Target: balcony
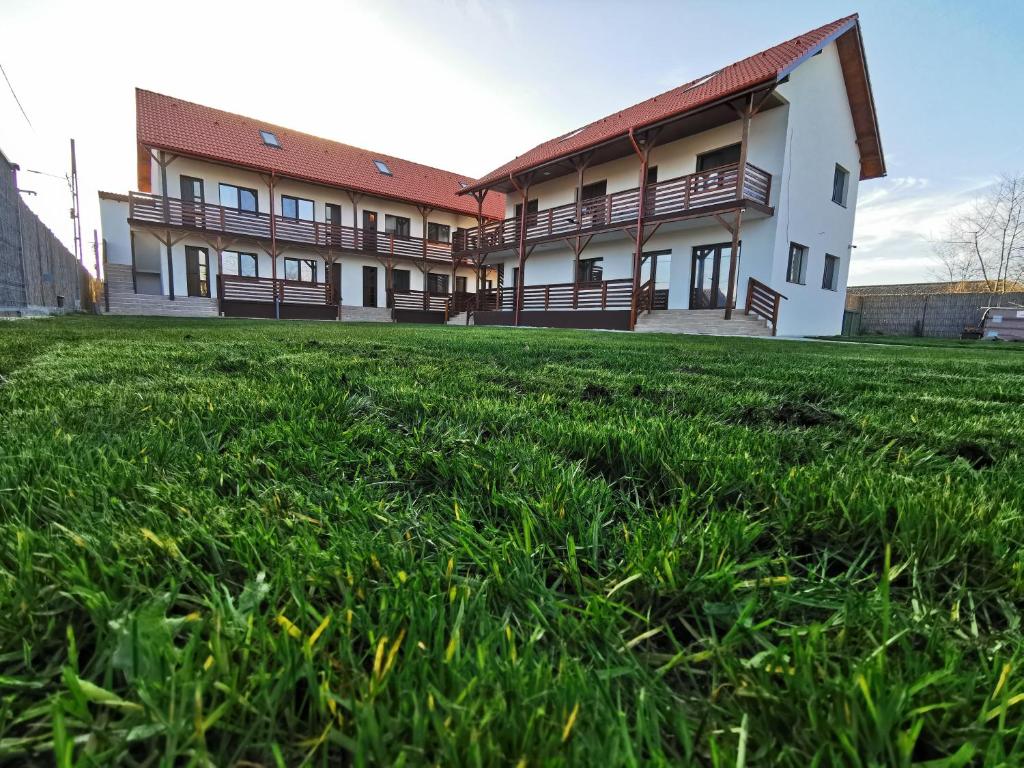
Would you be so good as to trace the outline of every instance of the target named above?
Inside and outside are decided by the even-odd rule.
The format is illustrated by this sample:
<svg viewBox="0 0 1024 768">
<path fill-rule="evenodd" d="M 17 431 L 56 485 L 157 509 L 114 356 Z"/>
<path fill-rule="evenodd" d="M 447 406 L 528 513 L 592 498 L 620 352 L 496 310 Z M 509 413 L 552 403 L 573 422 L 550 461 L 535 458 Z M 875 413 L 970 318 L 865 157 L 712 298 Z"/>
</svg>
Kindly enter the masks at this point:
<svg viewBox="0 0 1024 768">
<path fill-rule="evenodd" d="M 735 207 L 738 199 L 739 164 L 730 164 L 710 170 L 652 184 L 647 187 L 645 221 L 651 222 L 687 218 L 703 214 L 708 215 Z M 526 224 L 526 244 L 635 225 L 639 211 L 640 189 L 635 188 L 584 201 L 581 207 L 582 221 L 577 221 L 577 203 L 571 203 L 528 214 Z M 520 218 L 514 217 L 484 225 L 482 232 L 477 228 L 459 229 L 454 233 L 453 246 L 455 253 L 494 251 L 518 247 Z M 743 204 L 754 204 L 769 210 L 771 175 L 748 162 L 744 176 L 743 193 L 739 197 Z"/>
<path fill-rule="evenodd" d="M 284 245 L 297 245 L 323 250 L 329 249 L 365 253 L 388 258 L 419 259 L 450 264 L 452 260 L 451 244 L 338 225 L 283 217 L 274 215 L 274 234 L 278 242 Z M 269 242 L 271 238 L 271 216 L 266 213 L 248 212 L 207 203 L 200 203 L 135 192 L 129 194 L 129 219 L 131 223 L 187 230 Z"/>
</svg>

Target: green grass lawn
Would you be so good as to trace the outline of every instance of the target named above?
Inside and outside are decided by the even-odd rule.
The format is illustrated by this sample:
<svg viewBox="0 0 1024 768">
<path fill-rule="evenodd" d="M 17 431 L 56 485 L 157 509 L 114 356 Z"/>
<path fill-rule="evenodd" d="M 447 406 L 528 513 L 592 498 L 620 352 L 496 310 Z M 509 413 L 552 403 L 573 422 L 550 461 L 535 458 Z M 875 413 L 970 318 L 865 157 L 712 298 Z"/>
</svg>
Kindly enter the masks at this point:
<svg viewBox="0 0 1024 768">
<path fill-rule="evenodd" d="M 705 765 L 1020 765 L 1024 759 L 1024 650 L 1020 622 L 1024 599 L 1024 355 L 1008 344 L 940 348 L 530 330 L 77 317 L 0 325 L 0 762 L 117 765 L 239 765 Z"/>
</svg>

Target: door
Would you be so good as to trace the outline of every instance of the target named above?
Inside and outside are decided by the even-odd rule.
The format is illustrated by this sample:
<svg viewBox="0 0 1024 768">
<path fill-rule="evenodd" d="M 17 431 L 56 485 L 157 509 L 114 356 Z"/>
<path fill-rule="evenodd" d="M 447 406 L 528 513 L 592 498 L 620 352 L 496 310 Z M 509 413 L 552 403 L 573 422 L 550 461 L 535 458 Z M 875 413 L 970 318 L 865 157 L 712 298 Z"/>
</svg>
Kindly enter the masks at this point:
<svg viewBox="0 0 1024 768">
<path fill-rule="evenodd" d="M 583 186 L 581 193 L 582 207 L 581 205 L 582 221 L 581 227 L 584 228 L 604 225 L 607 221 L 606 209 L 607 205 L 607 184 L 606 179 Z"/>
<path fill-rule="evenodd" d="M 363 307 L 377 307 L 377 283 L 378 267 L 365 266 L 362 268 L 363 300 Z"/>
<path fill-rule="evenodd" d="M 373 211 L 365 210 L 362 213 L 362 235 L 363 249 L 374 253 L 377 249 L 377 213 Z M 376 307 L 376 304 L 371 305 Z"/>
<path fill-rule="evenodd" d="M 203 179 L 182 175 L 180 179 L 180 186 L 182 213 L 182 226 L 202 228 L 204 223 L 202 218 L 204 198 L 204 188 Z"/>
<path fill-rule="evenodd" d="M 690 301 L 690 309 L 716 309 L 725 307 L 728 281 L 729 265 L 732 250 L 730 242 L 718 244 L 694 247 L 691 268 Z M 737 257 L 737 279 L 739 273 Z"/>
<path fill-rule="evenodd" d="M 337 247 L 341 247 L 341 206 L 336 204 L 327 203 L 325 206 L 325 222 L 328 226 L 325 241 L 328 246 Z"/>
<path fill-rule="evenodd" d="M 330 276 L 328 281 L 332 288 L 332 303 L 337 304 L 341 304 L 342 269 L 340 261 L 336 261 L 329 266 Z"/>
<path fill-rule="evenodd" d="M 207 248 L 186 246 L 185 252 L 186 256 L 187 295 L 206 298 L 210 297 L 209 274 L 209 260 Z"/>
</svg>

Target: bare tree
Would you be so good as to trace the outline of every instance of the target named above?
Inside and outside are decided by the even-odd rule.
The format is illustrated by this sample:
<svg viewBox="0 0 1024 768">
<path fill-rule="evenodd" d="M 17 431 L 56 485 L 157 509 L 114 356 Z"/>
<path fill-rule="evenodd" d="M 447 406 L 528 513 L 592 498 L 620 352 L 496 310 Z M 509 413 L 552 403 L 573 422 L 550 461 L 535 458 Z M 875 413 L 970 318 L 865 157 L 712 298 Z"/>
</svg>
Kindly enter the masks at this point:
<svg viewBox="0 0 1024 768">
<path fill-rule="evenodd" d="M 1024 173 L 1012 176 L 1004 176 L 985 194 L 971 203 L 967 210 L 952 217 L 949 222 L 946 237 L 933 243 L 937 263 L 936 275 L 952 283 L 954 292 L 970 289 L 968 282 L 983 283 L 986 291 L 995 297 L 1016 289 L 1024 282 Z"/>
</svg>

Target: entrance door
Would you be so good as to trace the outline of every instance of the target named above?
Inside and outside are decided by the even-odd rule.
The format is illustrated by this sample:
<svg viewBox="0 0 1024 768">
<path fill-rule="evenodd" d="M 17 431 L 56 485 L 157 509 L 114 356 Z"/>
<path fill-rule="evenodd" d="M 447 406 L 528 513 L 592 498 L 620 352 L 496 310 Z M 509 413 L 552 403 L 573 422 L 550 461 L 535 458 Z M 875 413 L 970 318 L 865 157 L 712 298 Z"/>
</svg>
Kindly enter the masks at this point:
<svg viewBox="0 0 1024 768">
<path fill-rule="evenodd" d="M 326 245 L 336 247 L 340 247 L 341 243 L 341 206 L 336 204 L 327 203 L 325 206 L 325 222 L 329 225 L 326 240 Z"/>
<path fill-rule="evenodd" d="M 364 250 L 376 252 L 377 248 L 377 213 L 373 211 L 365 210 L 362 213 L 363 247 Z M 377 306 L 375 304 L 370 306 Z"/>
<path fill-rule="evenodd" d="M 187 295 L 206 298 L 210 297 L 209 274 L 209 264 L 208 249 L 199 247 L 185 246 L 186 260 Z"/>
<path fill-rule="evenodd" d="M 365 266 L 362 268 L 363 300 L 363 307 L 377 307 L 377 283 L 378 267 Z"/>
<path fill-rule="evenodd" d="M 336 261 L 329 266 L 330 274 L 329 282 L 332 287 L 333 303 L 341 305 L 342 266 L 340 261 Z"/>
<path fill-rule="evenodd" d="M 202 179 L 183 175 L 180 178 L 180 186 L 182 213 L 182 222 L 183 226 L 202 228 L 203 224 L 202 218 L 204 198 L 204 185 Z"/>
<path fill-rule="evenodd" d="M 731 256 L 731 242 L 694 247 L 691 268 L 690 309 L 716 309 L 725 307 L 728 281 L 729 263 Z"/>
</svg>

